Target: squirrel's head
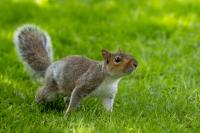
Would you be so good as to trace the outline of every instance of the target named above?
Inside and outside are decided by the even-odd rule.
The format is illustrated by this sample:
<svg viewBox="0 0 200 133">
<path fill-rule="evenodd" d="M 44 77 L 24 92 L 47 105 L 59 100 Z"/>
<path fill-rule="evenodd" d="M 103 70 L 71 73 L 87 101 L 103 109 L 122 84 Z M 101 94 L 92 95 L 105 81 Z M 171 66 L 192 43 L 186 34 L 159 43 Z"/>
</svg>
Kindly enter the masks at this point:
<svg viewBox="0 0 200 133">
<path fill-rule="evenodd" d="M 138 64 L 137 60 L 130 55 L 122 52 L 119 50 L 118 52 L 114 53 L 112 53 L 107 50 L 102 50 L 102 55 L 104 59 L 106 65 L 107 71 L 108 69 L 109 74 L 116 76 L 123 76 L 131 73 L 135 70 L 138 65 Z"/>
</svg>

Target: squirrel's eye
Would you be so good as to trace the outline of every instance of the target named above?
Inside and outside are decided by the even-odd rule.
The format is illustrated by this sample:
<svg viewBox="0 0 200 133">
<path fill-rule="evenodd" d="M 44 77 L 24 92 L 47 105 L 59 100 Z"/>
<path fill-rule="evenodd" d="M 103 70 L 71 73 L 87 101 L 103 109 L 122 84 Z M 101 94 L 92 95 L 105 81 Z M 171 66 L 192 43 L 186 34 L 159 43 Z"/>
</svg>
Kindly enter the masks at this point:
<svg viewBox="0 0 200 133">
<path fill-rule="evenodd" d="M 115 63 L 117 63 L 117 64 L 121 62 L 121 57 L 120 56 L 116 56 L 115 59 Z"/>
</svg>

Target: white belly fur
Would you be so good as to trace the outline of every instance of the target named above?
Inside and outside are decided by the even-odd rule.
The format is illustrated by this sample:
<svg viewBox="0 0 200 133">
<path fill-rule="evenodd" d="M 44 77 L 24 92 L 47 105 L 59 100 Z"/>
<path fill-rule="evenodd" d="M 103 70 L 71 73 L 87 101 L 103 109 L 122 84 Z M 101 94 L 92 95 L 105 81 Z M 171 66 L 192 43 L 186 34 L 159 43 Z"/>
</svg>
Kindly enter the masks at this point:
<svg viewBox="0 0 200 133">
<path fill-rule="evenodd" d="M 121 79 L 118 79 L 109 77 L 105 79 L 100 85 L 101 86 L 99 86 L 89 95 L 92 96 L 97 96 L 101 97 L 114 98 L 117 92 L 118 88 L 118 84 L 120 80 Z"/>
</svg>

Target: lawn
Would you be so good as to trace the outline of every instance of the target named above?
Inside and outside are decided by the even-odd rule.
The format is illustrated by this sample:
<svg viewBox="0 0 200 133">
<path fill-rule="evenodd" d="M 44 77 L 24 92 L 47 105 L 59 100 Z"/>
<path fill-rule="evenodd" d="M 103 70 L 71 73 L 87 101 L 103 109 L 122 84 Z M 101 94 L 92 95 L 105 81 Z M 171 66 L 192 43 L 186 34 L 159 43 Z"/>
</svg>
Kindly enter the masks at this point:
<svg viewBox="0 0 200 133">
<path fill-rule="evenodd" d="M 0 132 L 98 132 L 120 132 L 178 132 L 182 133 L 187 132 L 200 132 L 200 2 L 196 0 L 92 0 L 5 0 L 0 0 Z M 108 113 L 102 106 L 99 99 L 91 98 L 86 98 L 81 104 L 80 110 L 72 114 L 67 120 L 63 118 L 64 104 L 62 99 L 47 106 L 38 105 L 34 100 L 36 90 L 41 84 L 35 77 L 31 77 L 18 58 L 13 43 L 13 33 L 17 27 L 25 23 L 32 23 L 38 25 L 47 31 L 51 35 L 54 51 L 54 59 L 56 60 L 68 55 L 78 54 L 87 56 L 97 60 L 102 60 L 101 49 L 107 49 L 115 52 L 119 48 L 133 55 L 139 61 L 139 68 L 131 75 L 126 77 L 121 80 L 118 93 L 115 100 L 114 109 L 112 113 Z"/>
</svg>

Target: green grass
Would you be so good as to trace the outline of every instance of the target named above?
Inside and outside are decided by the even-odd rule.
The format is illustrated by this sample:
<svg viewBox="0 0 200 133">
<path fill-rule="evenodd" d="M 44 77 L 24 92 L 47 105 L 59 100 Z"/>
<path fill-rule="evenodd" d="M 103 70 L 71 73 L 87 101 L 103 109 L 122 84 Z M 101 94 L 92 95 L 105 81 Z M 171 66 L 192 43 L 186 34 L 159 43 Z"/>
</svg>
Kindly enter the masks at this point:
<svg viewBox="0 0 200 133">
<path fill-rule="evenodd" d="M 178 132 L 182 133 L 187 132 L 200 132 L 200 22 L 200 3 L 196 0 L 174 0 L 168 1 L 162 0 L 108 0 L 69 0 L 66 2 L 63 0 L 51 0 L 38 4 L 30 0 L 0 0 L 0 132 L 109 132 Z M 98 99 L 90 98 L 85 99 L 81 104 L 80 110 L 74 113 L 66 121 L 63 117 L 64 106 L 61 100 L 54 104 L 45 107 L 37 105 L 34 101 L 36 89 L 42 84 L 31 78 L 17 57 L 12 39 L 14 30 L 23 23 L 33 23 L 38 25 L 47 30 L 51 37 L 54 49 L 54 58 L 58 59 L 68 55 L 76 54 L 85 55 L 91 58 L 101 60 L 101 49 L 105 48 L 115 52 L 119 48 L 133 55 L 139 62 L 139 67 L 135 73 L 125 78 L 120 82 L 119 89 L 114 106 L 114 111 L 111 113 L 106 112 Z"/>
</svg>

